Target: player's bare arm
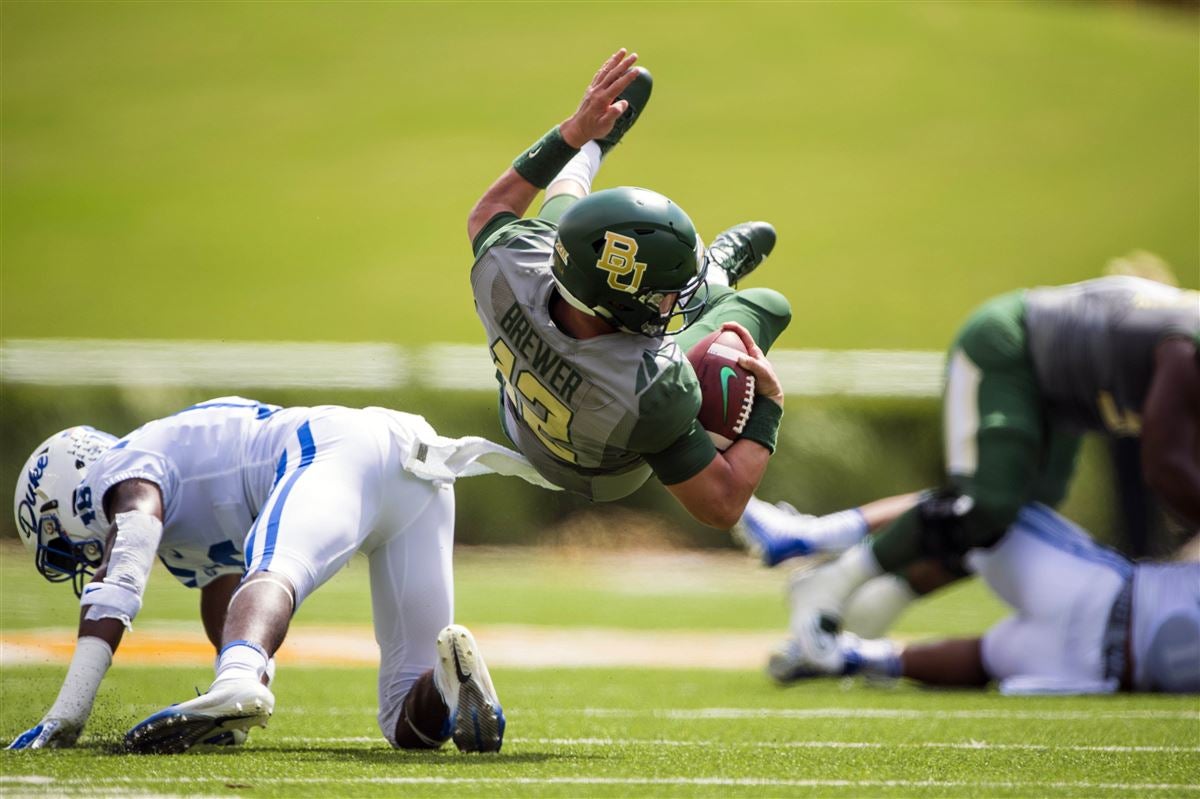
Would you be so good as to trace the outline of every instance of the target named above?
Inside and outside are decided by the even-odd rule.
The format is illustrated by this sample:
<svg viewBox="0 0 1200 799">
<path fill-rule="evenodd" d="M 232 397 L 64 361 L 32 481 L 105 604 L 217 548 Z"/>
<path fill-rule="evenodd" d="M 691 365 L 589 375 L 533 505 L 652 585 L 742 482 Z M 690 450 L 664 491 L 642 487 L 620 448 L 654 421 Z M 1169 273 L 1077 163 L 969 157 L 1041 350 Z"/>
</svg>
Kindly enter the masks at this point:
<svg viewBox="0 0 1200 799">
<path fill-rule="evenodd" d="M 737 522 L 765 472 L 771 453 L 769 449 L 757 441 L 742 438 L 716 456 L 705 469 L 687 480 L 666 487 L 676 498 L 700 523 L 727 530 Z M 784 403 L 784 391 L 773 367 L 745 329 L 738 324 L 728 323 L 722 328 L 738 332 L 749 353 L 739 358 L 739 365 L 756 376 L 755 389 L 760 401 L 772 402 L 782 407 Z"/>
<path fill-rule="evenodd" d="M 638 57 L 621 48 L 603 64 L 592 79 L 577 110 L 546 137 L 536 143 L 519 159 L 532 166 L 540 156 L 544 159 L 554 155 L 549 149 L 565 146 L 568 152 L 576 151 L 589 141 L 606 136 L 626 108 L 626 101 L 616 98 L 638 75 L 632 68 Z M 527 177 L 539 171 L 524 169 L 524 177 L 515 166 L 509 168 L 496 180 L 476 203 L 468 216 L 468 238 L 473 242 L 491 219 L 502 213 L 511 213 L 521 217 L 548 182 L 532 181 Z M 556 175 L 561 163 L 551 168 Z M 558 142 L 547 142 L 547 138 L 557 138 Z"/>
<path fill-rule="evenodd" d="M 89 717 L 98 690 L 126 628 L 140 607 L 146 577 L 155 555 L 162 528 L 162 496 L 158 485 L 142 479 L 131 479 L 115 484 L 104 497 L 105 514 L 114 522 L 107 536 L 103 558 L 81 596 L 81 613 L 75 653 L 57 698 L 40 722 L 16 738 L 8 748 L 31 749 L 66 747 L 74 744 Z"/>
<path fill-rule="evenodd" d="M 1200 363 L 1195 345 L 1190 339 L 1171 337 L 1162 341 L 1156 349 L 1154 374 L 1144 404 L 1141 436 L 1142 444 L 1143 471 L 1147 482 L 1168 507 L 1190 525 L 1200 526 L 1200 398 Z"/>
</svg>

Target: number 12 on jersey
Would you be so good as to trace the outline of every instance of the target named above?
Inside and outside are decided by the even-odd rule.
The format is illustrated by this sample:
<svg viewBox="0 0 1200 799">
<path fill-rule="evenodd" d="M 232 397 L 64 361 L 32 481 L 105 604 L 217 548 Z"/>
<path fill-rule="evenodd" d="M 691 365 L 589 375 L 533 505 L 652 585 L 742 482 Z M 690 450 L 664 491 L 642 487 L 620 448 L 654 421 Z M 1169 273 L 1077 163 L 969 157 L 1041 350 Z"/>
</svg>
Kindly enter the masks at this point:
<svg viewBox="0 0 1200 799">
<path fill-rule="evenodd" d="M 551 453 L 572 464 L 577 462 L 577 455 L 565 445 L 569 442 L 569 425 L 574 413 L 560 400 L 530 370 L 516 370 L 515 355 L 503 339 L 497 338 L 490 348 L 494 364 L 504 379 L 506 396 L 519 413 L 524 421 Z"/>
</svg>

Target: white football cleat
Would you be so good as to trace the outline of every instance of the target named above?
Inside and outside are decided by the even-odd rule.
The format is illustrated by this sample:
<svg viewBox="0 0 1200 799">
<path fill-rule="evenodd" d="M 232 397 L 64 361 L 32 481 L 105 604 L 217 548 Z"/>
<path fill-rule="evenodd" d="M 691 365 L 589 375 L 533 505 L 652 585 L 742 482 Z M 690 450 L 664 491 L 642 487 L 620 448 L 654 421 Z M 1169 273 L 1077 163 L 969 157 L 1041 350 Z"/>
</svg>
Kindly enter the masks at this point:
<svg viewBox="0 0 1200 799">
<path fill-rule="evenodd" d="M 790 558 L 807 556 L 816 551 L 816 545 L 805 537 L 805 533 L 816 517 L 801 513 L 785 501 L 773 504 L 751 496 L 739 521 L 732 530 L 733 536 L 751 556 L 760 559 L 765 566 L 771 567 Z"/>
<path fill-rule="evenodd" d="M 502 745 L 506 720 L 491 679 L 476 642 L 469 630 L 462 625 L 452 624 L 443 629 L 437 639 L 439 661 L 434 673 L 435 685 L 450 712 L 442 737 L 452 737 L 459 750 L 466 752 L 498 752 Z"/>
<path fill-rule="evenodd" d="M 767 668 L 769 675 L 778 682 L 787 683 L 808 678 L 842 675 L 845 671 L 846 659 L 837 630 L 836 620 L 817 614 L 811 614 L 799 625 L 793 625 L 793 636 L 784 642 L 771 653 Z"/>
<path fill-rule="evenodd" d="M 265 727 L 273 712 L 275 700 L 271 691 L 259 681 L 251 679 L 233 679 L 214 682 L 208 692 L 192 700 L 171 706 L 152 715 L 133 727 L 125 736 L 124 743 L 127 750 L 137 753 L 181 753 L 199 743 L 219 744 L 245 740 L 244 735 L 251 726 Z"/>
</svg>

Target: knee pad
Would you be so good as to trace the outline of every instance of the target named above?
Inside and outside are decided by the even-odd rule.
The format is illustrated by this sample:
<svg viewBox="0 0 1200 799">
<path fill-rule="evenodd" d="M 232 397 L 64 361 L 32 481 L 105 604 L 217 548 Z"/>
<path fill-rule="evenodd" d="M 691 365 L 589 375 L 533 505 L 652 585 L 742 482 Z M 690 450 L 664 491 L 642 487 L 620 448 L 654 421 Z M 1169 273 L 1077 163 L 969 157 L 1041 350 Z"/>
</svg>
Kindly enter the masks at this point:
<svg viewBox="0 0 1200 799">
<path fill-rule="evenodd" d="M 917 516 L 920 527 L 920 545 L 925 554 L 936 559 L 954 575 L 965 576 L 968 572 L 963 563 L 962 557 L 969 549 L 993 545 L 1004 533 L 1011 520 L 1004 520 L 1009 515 L 1015 520 L 1016 510 L 1009 514 L 1007 507 L 993 507 L 954 487 L 924 493 L 917 503 Z"/>
<path fill-rule="evenodd" d="M 790 304 L 784 295 L 772 289 L 759 287 L 742 290 L 737 293 L 739 297 L 770 315 L 782 320 L 784 327 L 790 322 L 792 314 Z"/>
</svg>

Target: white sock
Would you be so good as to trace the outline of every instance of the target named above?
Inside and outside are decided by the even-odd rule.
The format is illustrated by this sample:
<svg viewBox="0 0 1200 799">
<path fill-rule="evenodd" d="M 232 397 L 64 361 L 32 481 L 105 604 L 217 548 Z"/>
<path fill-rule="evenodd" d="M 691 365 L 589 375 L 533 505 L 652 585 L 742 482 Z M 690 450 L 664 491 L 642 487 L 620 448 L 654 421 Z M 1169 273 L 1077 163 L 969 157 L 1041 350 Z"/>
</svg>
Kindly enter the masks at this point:
<svg viewBox="0 0 1200 799">
<path fill-rule="evenodd" d="M 216 680 L 241 679 L 252 679 L 260 682 L 268 667 L 268 656 L 262 647 L 250 641 L 240 640 L 225 644 L 218 658 Z"/>
<path fill-rule="evenodd" d="M 725 270 L 710 263 L 709 267 L 705 274 L 705 283 L 710 286 L 718 286 L 729 287 L 729 277 Z"/>
<path fill-rule="evenodd" d="M 869 531 L 867 520 L 858 508 L 854 508 L 825 515 L 811 521 L 808 533 L 804 535 L 817 550 L 829 552 L 839 552 L 849 549 L 866 537 Z"/>
<path fill-rule="evenodd" d="M 916 599 L 917 595 L 905 579 L 894 574 L 883 574 L 868 581 L 852 594 L 843 609 L 843 629 L 868 639 L 881 637 L 910 604 Z"/>
<path fill-rule="evenodd" d="M 884 573 L 882 568 L 875 557 L 869 541 L 864 541 L 847 550 L 835 561 L 831 565 L 842 577 L 847 587 L 847 595 L 857 589 L 869 580 Z"/>
<path fill-rule="evenodd" d="M 550 188 L 562 181 L 573 181 L 583 188 L 585 195 L 590 193 L 592 183 L 600 167 L 601 159 L 599 145 L 594 141 L 589 141 L 580 150 L 567 164 L 550 183 Z"/>
</svg>

